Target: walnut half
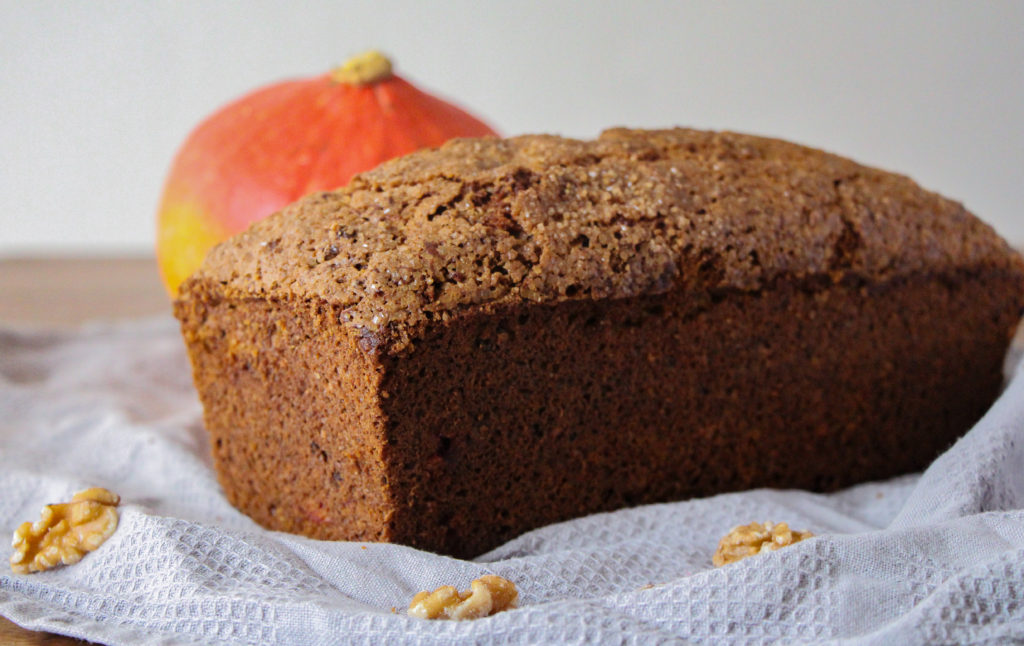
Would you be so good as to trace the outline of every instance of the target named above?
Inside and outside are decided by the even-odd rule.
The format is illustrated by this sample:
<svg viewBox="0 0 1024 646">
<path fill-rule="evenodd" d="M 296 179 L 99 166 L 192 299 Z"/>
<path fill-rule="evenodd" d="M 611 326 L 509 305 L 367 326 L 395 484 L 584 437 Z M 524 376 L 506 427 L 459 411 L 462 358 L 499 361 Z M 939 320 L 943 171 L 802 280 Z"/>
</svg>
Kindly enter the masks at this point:
<svg viewBox="0 0 1024 646">
<path fill-rule="evenodd" d="M 15 551 L 10 560 L 12 570 L 19 575 L 48 570 L 60 564 L 68 565 L 78 562 L 86 552 L 95 550 L 113 534 L 118 524 L 118 514 L 115 507 L 119 504 L 119 496 L 105 489 L 92 488 L 74 494 L 71 502 L 47 505 L 42 508 L 40 520 L 34 523 L 24 522 L 14 533 L 12 544 Z"/>
<path fill-rule="evenodd" d="M 755 522 L 747 525 L 737 526 L 722 538 L 712 559 L 714 566 L 723 566 L 766 551 L 772 551 L 814 536 L 811 532 L 790 530 L 787 523 L 780 523 L 774 524 L 770 522 L 760 523 Z"/>
<path fill-rule="evenodd" d="M 517 606 L 518 594 L 514 583 L 496 575 L 486 575 L 471 582 L 471 589 L 460 593 L 452 586 L 441 586 L 433 592 L 422 591 L 415 595 L 409 607 L 408 615 L 423 619 L 442 619 L 463 620 L 474 619 L 491 615 Z"/>
</svg>

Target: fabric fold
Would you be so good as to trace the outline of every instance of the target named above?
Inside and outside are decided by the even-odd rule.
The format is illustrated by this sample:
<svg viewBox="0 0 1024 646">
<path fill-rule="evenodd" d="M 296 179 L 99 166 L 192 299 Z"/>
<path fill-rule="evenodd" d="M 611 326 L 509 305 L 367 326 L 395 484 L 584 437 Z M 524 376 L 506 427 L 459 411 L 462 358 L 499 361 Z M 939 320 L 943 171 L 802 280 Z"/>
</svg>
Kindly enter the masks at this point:
<svg viewBox="0 0 1024 646">
<path fill-rule="evenodd" d="M 39 508 L 89 486 L 107 487 L 123 497 L 121 524 L 111 539 L 76 565 L 33 575 L 0 574 L 0 614 L 24 626 L 112 644 L 475 643 L 687 643 L 976 643 L 1024 639 L 1024 379 L 1016 375 L 980 422 L 924 472 L 824 495 L 800 491 L 759 490 L 597 514 L 532 531 L 470 562 L 395 545 L 323 542 L 264 530 L 226 503 L 212 470 L 189 368 L 175 322 L 164 318 L 89 326 L 65 333 L 0 330 L 0 530 L 9 536 L 20 522 L 37 518 Z M 462 588 L 486 572 L 512 579 L 520 591 L 520 608 L 472 622 L 426 622 L 404 615 L 413 594 L 447 584 Z M 816 538 L 720 568 L 710 565 L 718 539 L 735 525 L 770 520 L 813 531 Z"/>
</svg>

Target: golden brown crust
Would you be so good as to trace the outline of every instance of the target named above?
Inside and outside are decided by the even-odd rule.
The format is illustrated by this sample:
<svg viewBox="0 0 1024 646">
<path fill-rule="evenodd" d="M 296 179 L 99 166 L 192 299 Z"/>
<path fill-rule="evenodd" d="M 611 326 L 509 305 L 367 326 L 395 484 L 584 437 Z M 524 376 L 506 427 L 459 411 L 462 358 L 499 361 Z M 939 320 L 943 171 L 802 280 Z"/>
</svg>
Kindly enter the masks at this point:
<svg viewBox="0 0 1024 646">
<path fill-rule="evenodd" d="M 590 142 L 539 135 L 506 139 L 465 139 L 392 161 L 362 175 L 341 191 L 311 195 L 214 250 L 195 279 L 221 283 L 225 292 L 283 298 L 317 298 L 343 307 L 343 321 L 382 350 L 399 351 L 415 338 L 429 320 L 445 320 L 485 304 L 551 303 L 569 299 L 607 299 L 666 292 L 674 287 L 731 288 L 754 292 L 779 279 L 880 282 L 916 274 L 943 274 L 965 269 L 1021 266 L 1002 239 L 958 204 L 922 189 L 907 178 L 871 169 L 834 155 L 782 141 L 744 135 L 678 129 L 658 131 L 615 129 Z"/>
<path fill-rule="evenodd" d="M 344 191 L 313 195 L 217 248 L 174 305 L 185 335 L 221 481 L 230 501 L 266 527 L 328 539 L 385 540 L 472 557 L 526 530 L 587 513 L 753 487 L 791 487 L 826 490 L 922 468 L 981 415 L 1000 389 L 1002 358 L 1024 303 L 1024 264 L 991 229 L 954 204 L 900 177 L 793 144 L 726 133 L 613 130 L 591 143 L 542 136 L 460 141 L 391 162 L 358 178 Z"/>
</svg>

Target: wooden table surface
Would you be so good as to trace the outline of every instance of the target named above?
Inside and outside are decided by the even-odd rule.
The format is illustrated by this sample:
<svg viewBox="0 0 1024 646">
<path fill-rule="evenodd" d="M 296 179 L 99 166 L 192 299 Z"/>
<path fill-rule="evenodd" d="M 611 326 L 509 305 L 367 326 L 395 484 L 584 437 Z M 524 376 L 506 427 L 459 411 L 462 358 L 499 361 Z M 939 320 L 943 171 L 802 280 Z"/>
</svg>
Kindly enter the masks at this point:
<svg viewBox="0 0 1024 646">
<path fill-rule="evenodd" d="M 170 313 L 169 299 L 161 284 L 154 259 L 145 257 L 93 258 L 72 257 L 48 258 L 0 258 L 0 325 L 70 327 L 87 320 L 135 317 Z M 89 642 L 61 636 L 25 630 L 0 616 L 0 644 L 16 646 L 43 645 L 54 646 L 75 645 L 80 646 Z"/>
<path fill-rule="evenodd" d="M 136 317 L 170 312 L 170 301 L 162 286 L 154 259 L 145 257 L 95 258 L 72 257 L 66 258 L 34 258 L 0 258 L 0 323 L 68 327 L 93 319 Z"/>
</svg>

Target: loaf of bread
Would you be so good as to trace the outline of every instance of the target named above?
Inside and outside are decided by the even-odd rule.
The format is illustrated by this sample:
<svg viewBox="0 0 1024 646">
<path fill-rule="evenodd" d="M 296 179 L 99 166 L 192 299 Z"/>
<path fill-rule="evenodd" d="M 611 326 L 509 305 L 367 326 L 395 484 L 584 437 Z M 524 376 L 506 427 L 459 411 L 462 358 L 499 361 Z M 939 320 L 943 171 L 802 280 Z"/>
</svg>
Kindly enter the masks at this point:
<svg viewBox="0 0 1024 646">
<path fill-rule="evenodd" d="M 998 235 L 962 207 L 898 176 L 798 145 L 752 136 L 687 130 L 641 131 L 616 129 L 591 142 L 544 136 L 456 141 L 384 164 L 336 192 L 312 194 L 216 248 L 182 289 L 175 307 L 188 346 L 220 481 L 231 502 L 265 527 L 321 538 L 396 542 L 458 556 L 474 556 L 534 527 L 599 511 L 755 487 L 791 487 L 822 491 L 920 469 L 975 422 L 1000 390 L 1001 361 L 1024 304 L 1024 263 Z"/>
</svg>

